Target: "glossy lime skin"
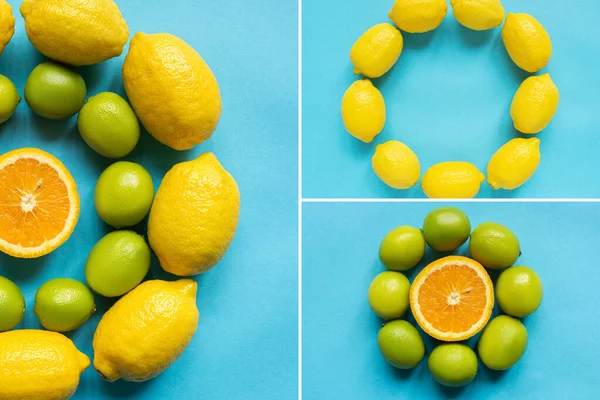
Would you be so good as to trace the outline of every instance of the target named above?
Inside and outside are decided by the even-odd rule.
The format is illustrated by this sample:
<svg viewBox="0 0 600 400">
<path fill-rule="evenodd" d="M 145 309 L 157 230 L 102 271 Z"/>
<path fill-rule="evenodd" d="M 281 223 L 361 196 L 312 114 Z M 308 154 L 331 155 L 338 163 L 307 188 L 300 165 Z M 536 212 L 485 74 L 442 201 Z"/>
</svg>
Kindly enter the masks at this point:
<svg viewBox="0 0 600 400">
<path fill-rule="evenodd" d="M 409 307 L 409 299 L 410 283 L 407 277 L 400 272 L 392 271 L 385 271 L 376 276 L 370 284 L 368 292 L 368 299 L 370 307 L 377 316 L 386 320 L 397 319 L 404 315 Z"/>
<path fill-rule="evenodd" d="M 43 327 L 49 330 L 59 332 L 66 332 L 74 330 L 81 326 L 86 322 L 96 309 L 94 298 L 88 287 L 79 281 L 67 278 L 58 278 L 49 281 L 43 284 L 36 293 L 34 311 Z"/>
<path fill-rule="evenodd" d="M 417 265 L 424 255 L 425 249 L 425 241 L 421 230 L 410 226 L 401 226 L 394 229 L 388 233 L 380 244 L 379 253 L 380 260 L 387 269 L 398 271 L 405 271 Z"/>
<path fill-rule="evenodd" d="M 542 303 L 543 291 L 541 279 L 531 268 L 524 266 L 514 266 L 503 271 L 499 277 L 496 286 L 496 299 L 503 312 L 512 316 L 522 318 L 536 311 Z"/>
<path fill-rule="evenodd" d="M 78 115 L 78 129 L 85 142 L 96 152 L 108 158 L 120 158 L 130 153 L 138 143 L 140 134 L 140 127 L 136 115 L 127 101 L 116 93 L 103 92 L 88 99 Z"/>
<path fill-rule="evenodd" d="M 485 267 L 491 269 L 503 269 L 512 266 L 516 261 L 520 255 L 520 244 L 516 235 L 509 229 L 503 225 L 491 222 L 486 222 L 481 224 L 472 232 L 469 247 L 472 258 L 479 262 Z"/>
<path fill-rule="evenodd" d="M 4 277 L 0 276 L 0 332 L 9 331 L 18 325 L 21 321 L 25 312 L 26 307 L 25 300 L 21 291 L 15 283 Z"/>
<path fill-rule="evenodd" d="M 474 351 L 465 344 L 443 344 L 436 347 L 429 356 L 428 363 L 429 370 L 435 380 L 440 384 L 451 387 L 459 387 L 464 386 L 471 382 L 476 376 L 478 369 L 478 364 L 477 357 Z"/>
<path fill-rule="evenodd" d="M 425 351 L 424 343 L 417 329 L 407 321 L 403 320 L 395 320 L 385 324 L 380 330 L 377 337 L 378 346 L 382 355 L 388 363 L 397 368 L 402 369 L 410 369 L 416 367 L 423 358 Z"/>
<path fill-rule="evenodd" d="M 478 353 L 483 363 L 489 368 L 495 370 L 505 370 L 511 367 L 518 362 L 526 350 L 528 339 L 528 334 L 526 328 L 518 319 L 504 315 L 500 315 L 491 320 L 482 332 L 478 345 Z"/>
<path fill-rule="evenodd" d="M 0 75 L 0 123 L 4 123 L 11 118 L 21 100 L 21 97 L 18 92 L 14 84 L 10 79 L 3 75 Z"/>
<path fill-rule="evenodd" d="M 439 252 L 448 252 L 456 249 L 466 242 L 471 232 L 471 227 L 470 222 L 466 214 L 460 209 L 453 207 L 441 207 L 430 212 L 425 218 L 423 230 L 425 240 L 430 247 Z"/>
<path fill-rule="evenodd" d="M 45 118 L 55 120 L 65 119 L 77 113 L 83 106 L 86 96 L 86 85 L 82 77 L 76 72 L 60 64 L 53 62 L 46 62 L 36 66 L 27 79 L 24 92 L 26 101 L 30 108 L 37 114 Z"/>
<path fill-rule="evenodd" d="M 106 297 L 115 297 L 123 295 L 137 286 L 145 277 L 149 269 L 151 259 L 150 250 L 143 237 L 132 231 L 115 231 L 106 235 L 94 246 L 87 259 L 85 270 L 86 279 L 89 286 L 97 293 Z"/>
<path fill-rule="evenodd" d="M 125 161 L 121 161 L 113 164 L 103 171 L 96 184 L 94 194 L 94 202 L 97 213 L 104 222 L 116 228 L 129 227 L 140 223 L 148 213 L 152 204 L 154 196 L 154 187 L 151 176 L 145 168 L 138 164 Z"/>
</svg>

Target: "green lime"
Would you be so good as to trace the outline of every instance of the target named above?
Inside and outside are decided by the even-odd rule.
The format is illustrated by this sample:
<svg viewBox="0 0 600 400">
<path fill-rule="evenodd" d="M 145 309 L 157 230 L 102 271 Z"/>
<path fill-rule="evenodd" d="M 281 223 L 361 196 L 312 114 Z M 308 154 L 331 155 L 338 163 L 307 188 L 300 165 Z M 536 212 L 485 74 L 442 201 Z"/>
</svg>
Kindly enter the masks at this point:
<svg viewBox="0 0 600 400">
<path fill-rule="evenodd" d="M 103 171 L 98 180 L 95 187 L 94 200 L 96 210 L 102 220 L 116 228 L 133 226 L 142 221 L 151 207 L 154 195 L 154 187 L 151 176 L 145 168 L 138 164 L 125 161 L 121 161 L 113 164 Z"/>
<path fill-rule="evenodd" d="M 452 207 L 441 207 L 430 212 L 425 218 L 423 230 L 425 241 L 435 250 L 441 252 L 448 252 L 456 249 L 466 242 L 469 237 L 471 230 L 470 222 L 466 214 L 458 208 Z"/>
<path fill-rule="evenodd" d="M 81 326 L 86 322 L 96 309 L 94 298 L 89 288 L 79 281 L 67 278 L 58 278 L 49 281 L 43 284 L 36 293 L 34 311 L 40 322 L 47 330 L 59 332 L 66 332 L 74 330 Z"/>
<path fill-rule="evenodd" d="M 540 278 L 531 268 L 523 266 L 514 266 L 503 271 L 499 277 L 496 286 L 496 298 L 501 309 L 507 314 L 517 317 L 524 317 L 532 313 L 537 310 L 541 303 L 543 295 L 542 283 Z"/>
<path fill-rule="evenodd" d="M 103 92 L 89 98 L 79 113 L 78 118 L 78 129 L 85 142 L 95 151 L 103 156 L 110 158 L 118 158 L 123 157 L 132 151 L 138 142 L 140 134 L 140 127 L 136 115 L 127 101 L 117 94 L 109 92 Z"/>
<path fill-rule="evenodd" d="M 519 241 L 515 234 L 505 226 L 491 222 L 485 222 L 480 225 L 472 232 L 469 247 L 472 258 L 479 262 L 485 267 L 491 269 L 503 269 L 512 266 L 516 261 L 520 255 L 520 246 Z"/>
<path fill-rule="evenodd" d="M 77 113 L 82 107 L 84 103 L 86 95 L 86 85 L 82 77 L 76 72 L 60 64 L 53 62 L 46 62 L 36 66 L 27 79 L 24 92 L 26 101 L 30 108 L 37 114 L 45 118 L 56 120 L 65 119 Z"/>
<path fill-rule="evenodd" d="M 5 277 L 0 276 L 0 332 L 11 330 L 19 324 L 23 317 L 26 307 L 25 300 L 21 291 L 17 285 Z"/>
<path fill-rule="evenodd" d="M 379 349 L 386 361 L 396 368 L 403 369 L 410 369 L 416 367 L 420 362 L 424 355 L 425 349 L 423 341 L 419 333 L 415 327 L 405 320 L 395 320 L 385 324 L 380 330 L 377 337 L 378 345 Z"/>
<path fill-rule="evenodd" d="M 526 349 L 528 338 L 528 334 L 526 328 L 518 319 L 504 315 L 500 315 L 491 320 L 482 332 L 478 345 L 478 349 L 479 355 L 483 363 L 489 368 L 495 370 L 504 370 L 509 368 L 519 361 Z"/>
<path fill-rule="evenodd" d="M 151 259 L 150 250 L 143 237 L 132 231 L 115 231 L 106 235 L 94 246 L 87 259 L 85 270 L 86 279 L 92 290 L 105 297 L 115 297 L 123 295 L 133 289 L 143 280 L 149 269 Z"/>
<path fill-rule="evenodd" d="M 379 256 L 382 263 L 389 269 L 399 271 L 405 271 L 417 265 L 424 255 L 425 249 L 425 241 L 421 230 L 410 226 L 401 226 L 394 229 L 387 234 L 381 243 L 379 249 Z"/>
<path fill-rule="evenodd" d="M 370 284 L 368 292 L 368 300 L 371 308 L 376 315 L 386 320 L 396 319 L 401 317 L 408 310 L 409 304 L 409 299 L 410 283 L 406 276 L 399 272 L 391 271 L 386 271 L 377 275 Z"/>
<path fill-rule="evenodd" d="M 471 382 L 476 376 L 478 369 L 478 364 L 477 357 L 474 351 L 466 345 L 460 344 L 443 344 L 436 347 L 431 353 L 428 360 L 428 367 L 430 372 L 436 381 L 443 385 L 453 387 L 459 387 L 464 386 Z"/>
<path fill-rule="evenodd" d="M 4 75 L 0 75 L 0 123 L 3 123 L 10 119 L 14 113 L 17 106 L 21 102 L 21 97 L 12 81 Z"/>
</svg>

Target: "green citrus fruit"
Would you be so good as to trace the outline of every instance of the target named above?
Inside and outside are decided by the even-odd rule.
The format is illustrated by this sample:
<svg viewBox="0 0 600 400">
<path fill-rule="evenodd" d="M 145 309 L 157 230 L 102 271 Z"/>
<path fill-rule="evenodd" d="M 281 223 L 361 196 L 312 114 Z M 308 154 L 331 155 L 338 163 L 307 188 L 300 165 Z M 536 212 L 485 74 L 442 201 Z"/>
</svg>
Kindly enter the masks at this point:
<svg viewBox="0 0 600 400">
<path fill-rule="evenodd" d="M 410 283 L 406 276 L 399 272 L 393 271 L 385 271 L 376 276 L 371 283 L 368 292 L 368 300 L 371 308 L 376 315 L 386 320 L 396 319 L 401 317 L 408 310 L 409 304 L 409 299 Z"/>
<path fill-rule="evenodd" d="M 520 255 L 520 246 L 519 241 L 515 234 L 505 226 L 491 222 L 486 222 L 481 224 L 472 232 L 469 247 L 472 258 L 479 262 L 485 267 L 491 269 L 503 269 L 512 266 L 516 261 Z"/>
<path fill-rule="evenodd" d="M 543 295 L 542 283 L 540 278 L 531 268 L 523 266 L 514 266 L 503 271 L 499 277 L 496 286 L 496 298 L 501 309 L 507 314 L 517 317 L 524 317 L 532 313 L 537 310 L 541 303 Z"/>
<path fill-rule="evenodd" d="M 123 157 L 132 151 L 138 142 L 140 134 L 139 122 L 133 110 L 127 101 L 117 94 L 108 92 L 103 92 L 89 98 L 79 113 L 78 118 L 78 129 L 85 142 L 96 152 L 108 158 L 118 158 Z"/>
<path fill-rule="evenodd" d="M 86 322 L 96 309 L 93 295 L 86 285 L 76 280 L 67 278 L 58 278 L 49 281 L 43 284 L 36 293 L 34 311 L 40 322 L 47 330 L 59 332 L 67 332 L 78 328 Z"/>
<path fill-rule="evenodd" d="M 518 319 L 504 315 L 500 315 L 491 320 L 482 332 L 478 345 L 478 349 L 479 355 L 483 363 L 489 368 L 495 370 L 504 370 L 513 366 L 522 356 L 525 352 L 528 340 L 528 334 L 526 328 Z"/>
<path fill-rule="evenodd" d="M 82 77 L 76 72 L 62 65 L 52 62 L 46 62 L 36 66 L 27 79 L 24 92 L 26 101 L 30 108 L 37 114 L 45 118 L 54 120 L 65 119 L 77 113 L 82 107 L 84 103 L 86 95 L 86 85 Z"/>
<path fill-rule="evenodd" d="M 395 320 L 385 324 L 379 331 L 377 339 L 379 349 L 386 361 L 395 367 L 401 369 L 410 369 L 416 367 L 420 362 L 424 355 L 425 349 L 423 341 L 419 333 L 415 327 L 408 322 L 403 320 Z"/>
<path fill-rule="evenodd" d="M 431 353 L 428 360 L 428 366 L 432 375 L 437 382 L 443 385 L 453 387 L 460 387 L 469 383 L 475 378 L 478 368 L 478 362 L 475 352 L 467 346 L 462 344 L 443 344 L 436 347 Z"/>
<path fill-rule="evenodd" d="M 21 97 L 12 81 L 4 75 L 0 75 L 0 123 L 3 123 L 10 119 L 14 113 L 17 106 L 21 102 Z"/>
<path fill-rule="evenodd" d="M 441 207 L 430 212 L 425 218 L 423 230 L 425 241 L 435 250 L 441 252 L 448 252 L 456 249 L 466 242 L 469 237 L 471 230 L 470 222 L 466 214 L 458 208 L 452 207 Z"/>
<path fill-rule="evenodd" d="M 106 235 L 94 246 L 87 259 L 85 270 L 86 279 L 90 287 L 97 293 L 106 297 L 115 297 L 123 295 L 133 289 L 143 280 L 149 269 L 151 259 L 150 250 L 143 237 L 132 231 L 115 231 Z"/>
<path fill-rule="evenodd" d="M 401 226 L 394 229 L 388 233 L 380 244 L 379 255 L 381 262 L 389 269 L 399 271 L 405 271 L 417 265 L 424 255 L 425 249 L 425 241 L 421 230 L 410 226 Z"/>
<path fill-rule="evenodd" d="M 154 187 L 151 176 L 145 168 L 138 164 L 124 161 L 120 161 L 109 166 L 100 176 L 95 186 L 94 199 L 96 210 L 102 220 L 116 228 L 133 226 L 142 221 L 149 211 L 154 197 Z"/>
<path fill-rule="evenodd" d="M 19 324 L 23 317 L 26 307 L 24 298 L 22 293 L 18 286 L 7 278 L 0 276 L 0 332 L 11 330 Z"/>
</svg>

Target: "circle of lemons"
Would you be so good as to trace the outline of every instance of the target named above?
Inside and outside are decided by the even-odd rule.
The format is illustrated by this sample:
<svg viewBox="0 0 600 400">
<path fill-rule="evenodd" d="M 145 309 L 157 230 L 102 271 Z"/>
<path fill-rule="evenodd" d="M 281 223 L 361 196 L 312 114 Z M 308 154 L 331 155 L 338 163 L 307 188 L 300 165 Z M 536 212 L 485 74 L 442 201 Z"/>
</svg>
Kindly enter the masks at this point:
<svg viewBox="0 0 600 400">
<path fill-rule="evenodd" d="M 342 116 L 345 128 L 353 136 L 366 143 L 370 143 L 382 131 L 386 121 L 386 108 L 383 96 L 368 78 L 379 78 L 389 71 L 400 57 L 403 47 L 402 31 L 410 33 L 421 33 L 430 31 L 438 27 L 446 16 L 448 8 L 446 0 L 396 0 L 388 16 L 395 26 L 389 23 L 378 24 L 365 31 L 354 44 L 350 52 L 350 58 L 356 74 L 362 74 L 365 78 L 354 82 L 346 91 L 342 100 Z M 552 43 L 546 30 L 533 16 L 523 13 L 510 13 L 505 17 L 505 11 L 500 0 L 450 0 L 456 20 L 465 27 L 477 31 L 493 29 L 503 24 L 502 39 L 509 56 L 518 67 L 530 73 L 534 73 L 544 68 L 549 61 L 552 53 Z M 510 113 L 515 129 L 524 134 L 536 134 L 543 130 L 552 120 L 559 102 L 559 92 L 549 74 L 529 76 L 523 81 L 513 97 Z M 487 167 L 487 181 L 493 189 L 513 190 L 524 184 L 535 172 L 540 162 L 539 138 L 514 138 L 498 149 L 491 158 Z M 471 198 L 476 196 L 485 177 L 472 163 L 461 161 L 448 161 L 433 165 L 424 173 L 421 185 L 426 196 L 430 198 Z M 421 174 L 420 163 L 415 153 L 401 141 L 391 140 L 377 146 L 372 159 L 372 166 L 376 175 L 389 186 L 396 189 L 409 189 L 418 183 Z"/>
</svg>

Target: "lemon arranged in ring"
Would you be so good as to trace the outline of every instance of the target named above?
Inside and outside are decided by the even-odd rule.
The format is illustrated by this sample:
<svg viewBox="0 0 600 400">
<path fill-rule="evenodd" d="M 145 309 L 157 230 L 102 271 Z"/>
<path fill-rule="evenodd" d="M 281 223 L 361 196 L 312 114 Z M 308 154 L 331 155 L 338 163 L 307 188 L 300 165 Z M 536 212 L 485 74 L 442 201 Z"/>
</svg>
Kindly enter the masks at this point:
<svg viewBox="0 0 600 400">
<path fill-rule="evenodd" d="M 370 143 L 382 130 L 385 124 L 386 118 L 386 111 L 384 98 L 378 89 L 368 79 L 355 81 L 344 94 L 342 102 L 342 116 L 344 124 L 348 132 L 356 138 L 366 143 Z"/>
<path fill-rule="evenodd" d="M 355 68 L 354 72 L 357 74 L 362 74 L 370 78 L 376 78 L 381 76 L 387 72 L 396 62 L 400 56 L 403 48 L 403 38 L 399 30 L 389 23 L 384 23 L 376 25 L 369 29 L 356 41 L 351 50 L 350 57 Z"/>
<path fill-rule="evenodd" d="M 446 0 L 396 0 L 388 15 L 396 27 L 389 23 L 376 24 L 363 33 L 351 48 L 350 59 L 354 67 L 354 73 L 370 78 L 379 78 L 390 70 L 400 57 L 404 43 L 401 31 L 418 34 L 433 30 L 441 24 L 447 13 Z M 477 31 L 488 30 L 502 25 L 502 39 L 507 52 L 517 66 L 529 72 L 536 72 L 547 66 L 552 54 L 552 43 L 546 29 L 531 15 L 523 13 L 506 13 L 500 0 L 450 0 L 454 17 L 464 27 Z M 560 96 L 558 88 L 547 72 L 536 76 L 530 76 L 521 83 L 513 98 L 510 109 L 510 115 L 516 130 L 524 134 L 537 134 L 549 125 L 557 110 Z M 359 79 L 351 84 L 344 94 L 342 101 L 342 118 L 346 129 L 353 137 L 370 144 L 384 128 L 386 120 L 386 103 L 380 91 L 369 79 Z M 487 181 L 493 189 L 513 190 L 521 186 L 530 179 L 538 168 L 541 158 L 538 139 L 515 138 L 504 145 L 493 154 L 487 166 Z M 425 195 L 430 198 L 471 198 L 476 196 L 486 178 L 474 164 L 462 161 L 448 161 L 436 164 L 428 168 L 423 177 L 421 186 Z M 413 187 L 420 179 L 420 165 L 417 155 L 401 141 L 390 140 L 382 144 L 377 145 L 372 160 L 373 171 L 385 184 L 396 189 L 407 189 Z"/>
<path fill-rule="evenodd" d="M 380 179 L 389 186 L 396 189 L 406 189 L 414 186 L 420 178 L 420 166 L 419 161 L 415 153 L 406 145 L 398 141 L 393 140 L 382 144 L 378 145 L 372 159 L 372 166 L 375 172 Z"/>
</svg>

